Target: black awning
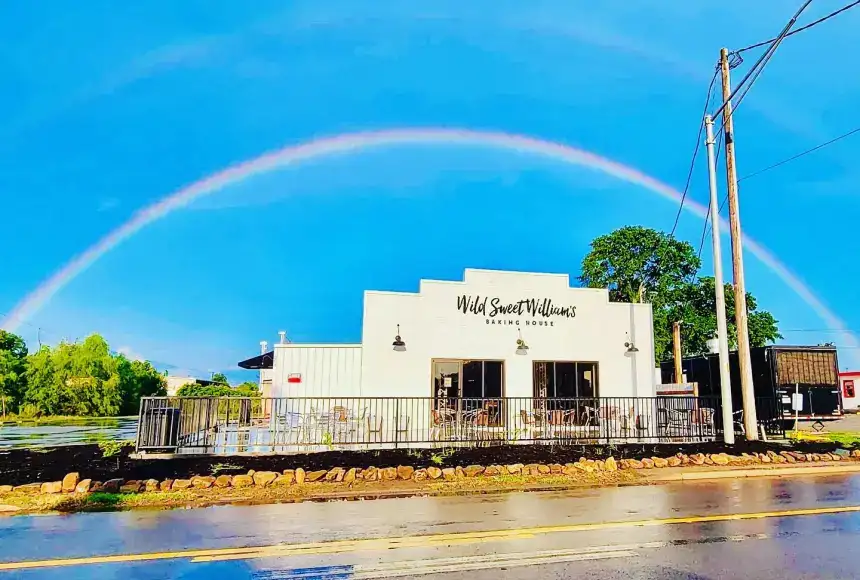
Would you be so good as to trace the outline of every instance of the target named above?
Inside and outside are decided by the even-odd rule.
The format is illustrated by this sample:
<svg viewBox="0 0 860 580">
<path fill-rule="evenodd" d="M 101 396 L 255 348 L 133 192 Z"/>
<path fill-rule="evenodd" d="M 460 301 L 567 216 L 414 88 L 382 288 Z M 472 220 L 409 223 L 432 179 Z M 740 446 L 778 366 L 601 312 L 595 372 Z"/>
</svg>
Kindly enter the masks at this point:
<svg viewBox="0 0 860 580">
<path fill-rule="evenodd" d="M 271 351 L 240 362 L 239 361 L 238 366 L 245 369 L 257 370 L 264 369 L 273 369 L 273 351 Z"/>
</svg>

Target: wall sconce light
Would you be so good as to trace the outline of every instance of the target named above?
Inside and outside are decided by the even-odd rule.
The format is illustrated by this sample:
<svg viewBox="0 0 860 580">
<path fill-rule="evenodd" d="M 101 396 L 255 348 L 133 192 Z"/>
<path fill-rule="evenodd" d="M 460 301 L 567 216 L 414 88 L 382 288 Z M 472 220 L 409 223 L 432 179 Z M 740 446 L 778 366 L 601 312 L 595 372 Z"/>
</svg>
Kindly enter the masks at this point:
<svg viewBox="0 0 860 580">
<path fill-rule="evenodd" d="M 629 333 L 627 333 L 627 339 L 628 339 L 624 344 L 627 350 L 626 352 L 629 353 L 635 353 L 639 352 L 639 350 L 635 345 L 629 338 Z"/>
<path fill-rule="evenodd" d="M 402 339 L 400 335 L 400 327 L 398 323 L 397 328 L 397 333 L 394 340 L 393 345 L 393 350 L 397 352 L 402 352 L 406 351 L 406 343 Z"/>
<path fill-rule="evenodd" d="M 516 351 L 516 355 L 527 355 L 529 347 L 522 338 L 520 330 L 518 328 L 518 334 L 519 338 L 517 339 L 516 346 L 517 344 Z"/>
</svg>

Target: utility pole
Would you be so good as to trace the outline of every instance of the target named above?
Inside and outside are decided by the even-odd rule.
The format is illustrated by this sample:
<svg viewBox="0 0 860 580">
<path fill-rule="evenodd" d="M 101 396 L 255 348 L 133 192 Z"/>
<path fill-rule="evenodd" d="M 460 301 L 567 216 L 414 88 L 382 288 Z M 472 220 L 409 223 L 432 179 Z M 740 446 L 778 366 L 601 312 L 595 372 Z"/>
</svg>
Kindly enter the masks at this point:
<svg viewBox="0 0 860 580">
<path fill-rule="evenodd" d="M 732 248 L 733 275 L 735 298 L 735 312 L 738 346 L 738 354 L 744 415 L 744 426 L 747 440 L 758 440 L 757 417 L 750 357 L 749 333 L 748 329 L 746 296 L 744 276 L 742 238 L 739 211 L 737 174 L 735 160 L 735 150 L 732 113 L 730 75 L 730 69 L 727 48 L 720 50 L 720 62 L 724 107 L 723 111 L 729 215 L 729 220 Z"/>
<path fill-rule="evenodd" d="M 714 148 L 713 121 L 711 115 L 706 115 L 704 119 L 706 131 L 706 143 L 709 181 L 710 201 L 710 217 L 711 221 L 716 307 L 719 361 L 722 407 L 723 436 L 725 444 L 731 445 L 735 443 L 730 369 L 724 285 L 723 279 L 718 200 Z"/>
<path fill-rule="evenodd" d="M 675 383 L 678 384 L 683 383 L 682 358 L 681 339 L 680 332 L 680 322 L 673 322 L 673 357 L 674 361 Z"/>
</svg>

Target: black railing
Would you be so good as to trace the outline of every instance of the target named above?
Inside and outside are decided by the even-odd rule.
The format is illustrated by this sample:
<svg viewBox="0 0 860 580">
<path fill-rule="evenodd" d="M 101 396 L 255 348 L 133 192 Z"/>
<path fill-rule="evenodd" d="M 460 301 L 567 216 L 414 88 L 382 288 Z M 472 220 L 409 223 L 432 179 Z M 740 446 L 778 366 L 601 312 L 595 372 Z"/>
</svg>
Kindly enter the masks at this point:
<svg viewBox="0 0 860 580">
<path fill-rule="evenodd" d="M 137 452 L 200 453 L 276 453 L 355 449 L 464 446 L 511 444 L 667 443 L 711 441 L 723 437 L 721 399 L 713 397 L 664 397 L 644 398 L 620 397 L 580 398 L 396 398 L 338 397 L 316 398 L 235 398 L 155 397 L 142 399 L 137 442 Z M 779 403 L 777 399 L 757 400 L 759 422 L 769 436 L 784 436 Z M 742 430 L 742 416 L 735 414 L 733 429 Z"/>
</svg>

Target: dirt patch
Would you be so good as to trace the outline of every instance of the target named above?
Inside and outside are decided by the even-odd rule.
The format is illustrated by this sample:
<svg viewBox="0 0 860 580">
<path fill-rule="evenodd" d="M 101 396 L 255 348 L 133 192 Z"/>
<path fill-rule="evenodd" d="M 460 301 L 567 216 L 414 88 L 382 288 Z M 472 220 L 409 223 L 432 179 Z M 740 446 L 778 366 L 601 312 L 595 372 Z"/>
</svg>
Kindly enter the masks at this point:
<svg viewBox="0 0 860 580">
<path fill-rule="evenodd" d="M 106 458 L 97 445 L 77 445 L 40 449 L 0 450 L 0 485 L 20 485 L 29 483 L 60 480 L 69 472 L 79 472 L 82 477 L 100 481 L 116 478 L 131 480 L 186 478 L 192 475 L 233 475 L 245 473 L 249 470 L 281 472 L 285 469 L 326 470 L 337 466 L 345 468 L 394 467 L 399 465 L 448 467 L 453 466 L 529 463 L 547 464 L 575 462 L 581 457 L 597 459 L 613 456 L 617 458 L 667 457 L 674 454 L 761 453 L 790 449 L 806 453 L 825 453 L 835 451 L 841 445 L 829 442 L 768 443 L 742 441 L 731 448 L 720 442 L 680 444 L 574 445 L 512 445 L 441 450 L 404 450 L 336 451 L 306 454 L 246 456 L 193 456 L 168 459 L 130 459 L 131 447 L 124 447 L 118 455 Z"/>
</svg>

